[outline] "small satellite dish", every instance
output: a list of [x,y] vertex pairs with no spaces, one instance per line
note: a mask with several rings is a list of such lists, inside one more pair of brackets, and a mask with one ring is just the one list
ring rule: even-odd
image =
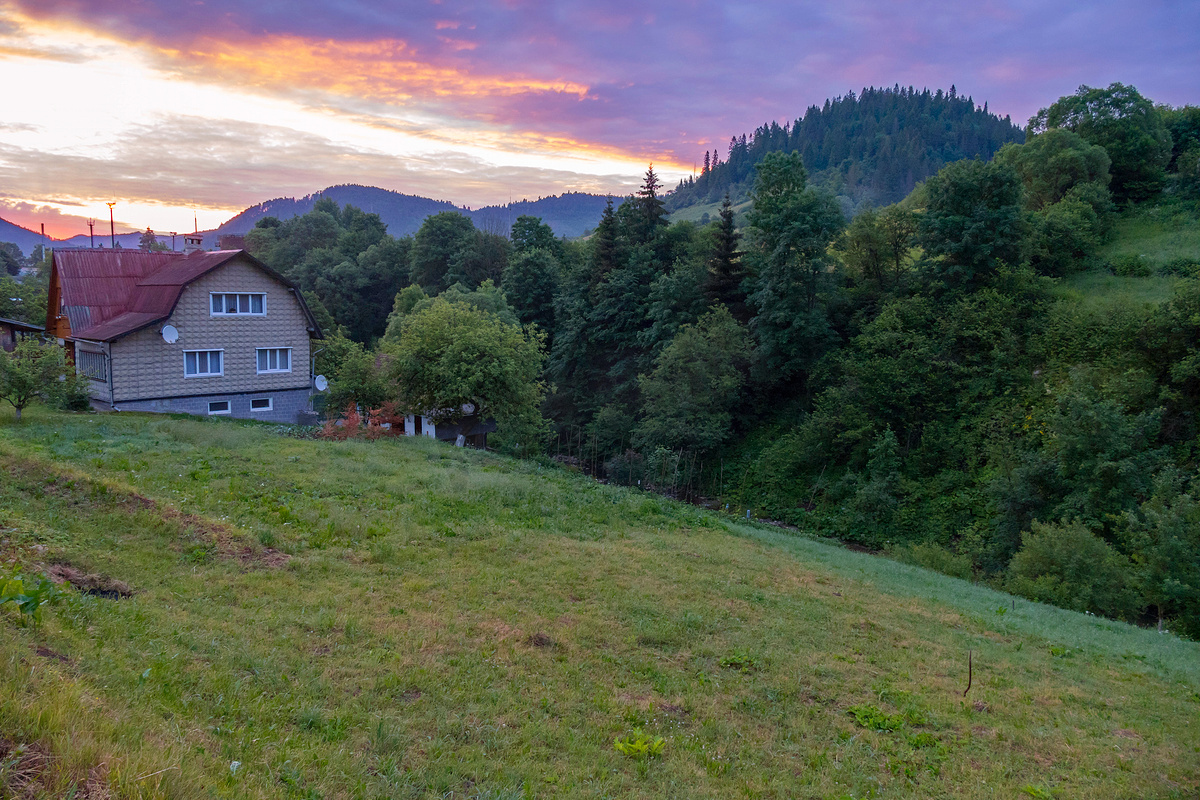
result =
[[314,383],[317,390],[323,392],[328,388],[328,381],[324,375],[319,375],[315,377]]
[[172,344],[178,341],[179,335],[178,329],[171,325],[167,325],[162,328],[162,337],[166,343]]
[[470,415],[474,414],[476,409],[474,404],[470,403],[465,403],[462,407],[462,412],[466,415]]

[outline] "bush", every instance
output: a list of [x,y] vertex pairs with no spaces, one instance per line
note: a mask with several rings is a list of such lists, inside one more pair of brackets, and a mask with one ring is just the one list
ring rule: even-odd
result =
[[1109,265],[1110,271],[1115,275],[1125,277],[1150,277],[1154,271],[1151,262],[1146,257],[1139,255],[1128,254],[1114,257]]
[[1084,611],[1130,620],[1141,610],[1141,603],[1130,585],[1134,567],[1129,560],[1091,532],[1079,521],[1060,523],[1042,523],[1034,521],[1032,525],[1033,531],[1022,534],[1022,545],[1009,566],[1008,590],[1027,598],[1078,611]]
[[929,543],[896,547],[888,550],[888,555],[901,562],[930,569],[946,575],[970,581],[974,578],[974,566],[970,556],[957,554],[938,545]]
[[69,371],[64,374],[64,378],[58,390],[53,396],[53,405],[60,410],[69,411],[89,411],[91,402],[89,380],[86,376],[73,374]]
[[1184,257],[1177,257],[1165,263],[1160,269],[1160,273],[1164,275],[1170,275],[1182,277],[1200,277],[1200,263],[1193,259]]

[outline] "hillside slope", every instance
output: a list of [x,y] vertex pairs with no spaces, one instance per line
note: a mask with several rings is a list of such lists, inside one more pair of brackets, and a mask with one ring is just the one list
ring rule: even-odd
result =
[[[120,797],[700,797],[1188,797],[1200,789],[1200,644],[1029,603],[918,569],[725,519],[637,492],[597,484],[580,476],[422,440],[336,443],[291,439],[264,425],[134,415],[70,416],[33,409],[22,426],[0,412],[0,549],[30,572],[51,568],[110,595],[122,580],[135,594],[120,600],[68,591],[39,626],[17,627],[15,611],[0,612],[0,756],[13,774],[54,795],[104,784]],[[612,744],[639,731],[664,743],[660,758],[628,758]]]

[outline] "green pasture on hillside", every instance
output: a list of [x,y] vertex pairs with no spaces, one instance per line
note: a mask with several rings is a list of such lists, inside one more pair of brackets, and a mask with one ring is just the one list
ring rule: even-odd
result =
[[99,594],[67,588],[34,625],[8,603],[0,613],[0,793],[19,797],[494,798],[1191,798],[1200,790],[1200,645],[1166,634],[1038,605],[907,565],[717,515],[559,470],[421,439],[331,442],[290,438],[286,429],[228,420],[54,413],[34,407],[22,424],[0,412],[0,572],[67,574]]

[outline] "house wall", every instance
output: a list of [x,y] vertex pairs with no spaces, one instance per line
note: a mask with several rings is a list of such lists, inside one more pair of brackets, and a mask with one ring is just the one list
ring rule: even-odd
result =
[[[237,258],[184,288],[171,319],[111,343],[111,362],[115,406],[124,409],[183,411],[187,413],[207,413],[207,401],[245,395],[246,413],[238,413],[236,402],[233,416],[278,419],[284,411],[274,410],[265,416],[249,413],[249,394],[261,395],[283,393],[275,406],[292,407],[292,393],[303,391],[306,406],[310,383],[309,367],[310,343],[306,319],[298,299],[289,288],[246,261]],[[252,292],[265,294],[265,315],[259,316],[212,317],[210,292]],[[184,377],[184,351],[223,349],[223,375],[211,377]],[[291,347],[291,372],[257,374],[256,349]],[[180,336],[174,344],[165,342],[160,332],[166,323],[177,327]],[[205,398],[199,412],[178,402],[179,398]]]

